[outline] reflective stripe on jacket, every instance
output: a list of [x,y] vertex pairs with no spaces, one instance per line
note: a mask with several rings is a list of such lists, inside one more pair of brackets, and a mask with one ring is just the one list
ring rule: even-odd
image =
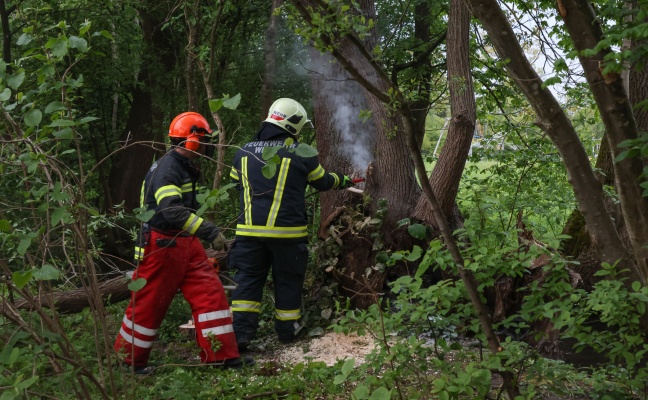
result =
[[[267,179],[263,174],[262,169],[266,164],[261,156],[265,147],[284,146],[287,133],[268,140],[258,140],[247,143],[236,153],[230,175],[240,192],[240,210],[236,235],[241,236],[289,239],[307,237],[307,219],[305,201],[305,193],[307,184],[322,192],[337,187],[339,180],[337,174],[325,172],[317,157],[303,158],[285,148],[280,149],[277,153],[280,159],[273,177]],[[292,143],[291,148],[296,148],[298,143]]]
[[189,159],[172,150],[166,154],[152,165],[146,175],[142,185],[140,201],[142,207],[155,211],[154,215],[147,223],[152,229],[172,234],[194,235],[203,240],[211,242],[217,235],[219,231],[217,227],[194,213],[199,206],[196,199],[197,183],[200,174],[198,169],[193,165]]

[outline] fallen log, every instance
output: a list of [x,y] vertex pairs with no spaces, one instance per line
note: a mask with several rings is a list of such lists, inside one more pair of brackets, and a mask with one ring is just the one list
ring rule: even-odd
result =
[[[49,308],[53,307],[58,313],[77,313],[90,306],[88,291],[84,288],[78,288],[70,290],[46,293],[35,298],[35,305],[24,299],[17,299],[14,304],[17,309],[28,310],[34,309],[35,306]],[[125,273],[99,283],[98,289],[105,305],[117,303],[130,298],[130,291],[127,285],[132,281],[125,271]],[[217,260],[221,270],[227,268],[227,251],[219,252],[209,249],[207,252],[208,256]]]

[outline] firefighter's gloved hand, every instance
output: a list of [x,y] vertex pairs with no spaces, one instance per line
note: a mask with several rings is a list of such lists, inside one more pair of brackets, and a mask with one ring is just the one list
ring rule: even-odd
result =
[[211,245],[214,250],[219,251],[223,251],[227,249],[227,246],[228,242],[226,238],[222,233],[223,232],[219,232],[218,236],[212,241]]
[[339,189],[344,189],[350,187],[354,185],[351,178],[350,177],[340,173],[336,173],[336,174],[339,178],[339,183],[337,187]]

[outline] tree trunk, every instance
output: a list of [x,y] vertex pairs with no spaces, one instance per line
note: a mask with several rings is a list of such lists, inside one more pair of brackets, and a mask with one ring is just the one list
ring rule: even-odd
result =
[[[447,138],[438,160],[430,177],[430,183],[439,202],[442,211],[449,223],[450,227],[454,230],[462,226],[462,219],[459,213],[454,211],[456,207],[455,200],[475,129],[476,117],[476,111],[474,93],[471,75],[469,35],[470,29],[470,14],[464,6],[457,4],[457,13],[452,13],[454,20],[448,22],[447,45],[447,80],[450,91],[451,119]],[[414,213],[415,217],[431,225],[435,225],[435,220],[428,200],[423,195],[419,200]]]
[[[141,9],[139,13],[144,38],[147,48],[146,54],[140,68],[136,82],[131,88],[131,107],[125,127],[119,142],[123,147],[113,155],[113,162],[108,176],[110,192],[106,197],[104,212],[109,212],[115,206],[123,202],[125,209],[131,211],[140,206],[140,196],[142,181],[152,162],[156,151],[163,149],[163,145],[155,145],[164,141],[163,134],[167,130],[162,125],[162,115],[153,103],[154,92],[161,90],[150,76],[151,70],[159,67],[168,71],[173,60],[166,54],[170,46],[164,33],[159,30],[159,23],[154,16]],[[125,229],[106,229],[102,231],[105,253],[115,256],[117,260],[132,260],[132,240]],[[127,268],[127,262],[121,262],[123,268]],[[155,67],[151,57],[156,60]]]
[[188,32],[187,37],[187,44],[185,48],[185,62],[184,71],[187,94],[187,111],[199,112],[199,101],[196,78],[196,56],[194,49],[198,44],[199,37],[201,29],[200,6],[200,0],[194,0],[192,4],[186,3],[184,11],[186,23]]
[[274,83],[276,72],[276,57],[277,35],[277,26],[279,22],[279,16],[273,13],[281,4],[281,0],[273,0],[270,15],[270,21],[265,35],[264,50],[265,67],[263,77],[261,90],[260,121],[263,121],[267,116],[269,108],[274,100],[273,91]]
[[473,15],[480,20],[488,33],[500,58],[508,61],[506,68],[533,108],[538,118],[537,124],[546,132],[558,149],[568,172],[568,178],[574,190],[579,207],[585,219],[589,232],[597,246],[598,253],[603,261],[613,264],[621,259],[621,266],[636,272],[637,268],[631,255],[625,247],[617,233],[611,217],[605,206],[605,196],[601,185],[593,171],[586,153],[570,121],[555,98],[547,88],[543,88],[543,83],[524,54],[514,32],[496,0],[465,0]]
[[[313,50],[313,68],[317,68],[312,75],[315,109],[317,113],[315,120],[318,147],[323,165],[328,170],[354,176],[366,177],[367,181],[361,188],[372,199],[365,211],[366,215],[383,214],[380,232],[387,248],[399,243],[402,248],[408,248],[412,238],[405,232],[397,229],[399,220],[409,217],[419,193],[404,135],[399,130],[403,125],[399,117],[389,115],[384,103],[365,90],[358,82],[354,81],[339,62],[332,62],[329,55],[320,55]],[[374,239],[366,232],[357,236],[349,235],[345,237],[337,277],[341,282],[343,289],[350,295],[353,307],[364,308],[375,302],[375,293],[382,290],[385,273],[374,268],[376,250],[372,250]],[[320,233],[326,235],[328,225],[339,212],[338,207],[345,203],[352,205],[361,205],[364,198],[348,191],[334,191],[321,194],[321,221]],[[342,42],[338,49],[345,59],[358,61],[357,67],[364,76],[373,76],[372,68],[351,44]],[[361,4],[368,19],[376,16],[372,2],[365,1]],[[371,110],[371,116],[365,124],[359,118],[360,112],[367,109]],[[387,212],[381,211],[381,198],[387,201]],[[363,48],[372,48],[376,39],[372,38]],[[376,82],[385,92],[388,86]],[[333,147],[338,142],[340,147]]]
[[3,61],[7,64],[6,69],[6,73],[9,74],[12,72],[11,62],[12,64],[11,47],[11,42],[13,34],[11,30],[11,26],[9,21],[9,17],[12,12],[16,9],[16,5],[11,5],[8,9],[5,0],[0,0],[0,23],[2,27],[3,45],[2,53],[2,57]]
[[[592,56],[582,55],[583,50],[592,49],[603,39],[602,30],[592,7],[587,0],[561,0],[559,10],[572,40],[579,53],[579,59],[584,69],[585,75],[596,102],[606,129],[606,135],[614,159],[624,150],[618,146],[624,141],[636,139],[638,134],[632,110],[620,76],[614,72],[603,75],[604,59],[612,50],[603,50]],[[642,173],[645,160],[640,157],[629,157],[613,163],[614,168],[615,186],[618,193],[625,222],[637,263],[637,267],[631,275],[632,279],[640,281],[644,285],[648,284],[648,248],[645,247],[648,242],[648,198],[643,197],[638,179]]]

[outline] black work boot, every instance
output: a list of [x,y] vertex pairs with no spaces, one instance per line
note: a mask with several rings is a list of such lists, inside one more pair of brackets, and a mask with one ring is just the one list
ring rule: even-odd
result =
[[124,362],[123,366],[127,368],[129,372],[132,371],[137,375],[148,375],[152,374],[155,369],[155,367],[151,366],[132,366]]
[[254,359],[250,357],[241,357],[237,358],[232,358],[214,362],[209,364],[217,368],[230,369],[240,369],[244,367],[250,367],[255,365],[256,363]]

